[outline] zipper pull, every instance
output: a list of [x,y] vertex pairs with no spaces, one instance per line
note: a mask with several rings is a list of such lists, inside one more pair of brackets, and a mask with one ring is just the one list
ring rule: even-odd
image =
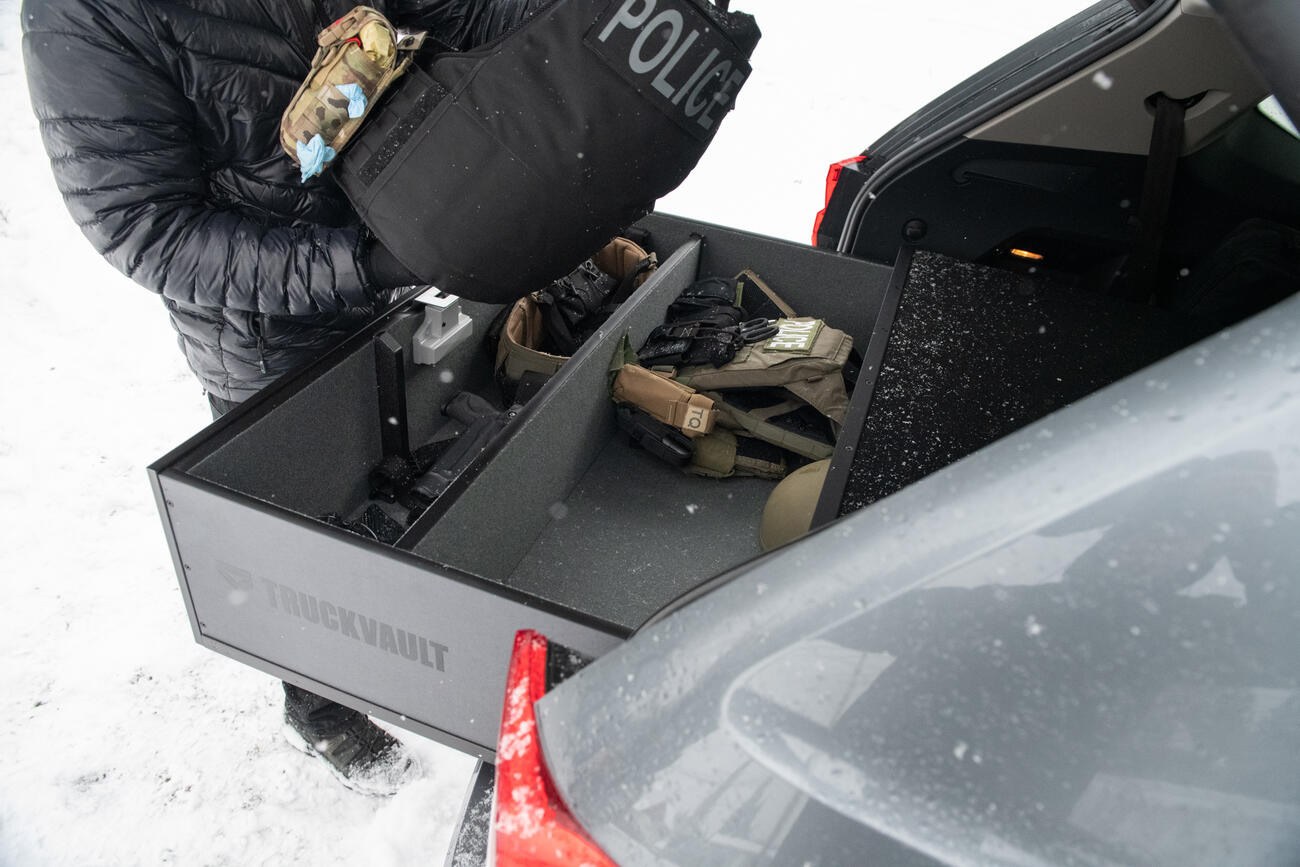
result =
[[264,340],[260,326],[256,328],[257,338],[257,344],[258,362],[259,368],[262,374],[267,374],[269,371],[265,358],[264,351]]

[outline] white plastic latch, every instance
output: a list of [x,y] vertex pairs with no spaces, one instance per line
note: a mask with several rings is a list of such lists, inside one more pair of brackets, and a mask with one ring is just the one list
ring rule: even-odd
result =
[[459,296],[444,294],[435,287],[428,290],[417,297],[416,301],[425,305],[425,318],[413,337],[412,357],[416,364],[435,364],[450,353],[455,348],[473,335],[473,320],[461,310]]

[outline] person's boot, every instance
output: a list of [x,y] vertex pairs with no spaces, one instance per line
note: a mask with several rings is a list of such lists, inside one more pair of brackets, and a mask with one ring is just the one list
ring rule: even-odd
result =
[[331,722],[329,727],[316,727],[298,720],[290,713],[285,714],[285,736],[293,746],[308,754],[321,758],[335,775],[346,787],[363,794],[378,796],[391,796],[405,783],[419,776],[419,767],[413,755],[395,738],[359,712],[349,711],[340,719]]

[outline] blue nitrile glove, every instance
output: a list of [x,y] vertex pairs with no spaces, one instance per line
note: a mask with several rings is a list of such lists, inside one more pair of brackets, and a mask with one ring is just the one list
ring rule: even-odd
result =
[[326,162],[333,160],[337,154],[335,150],[325,144],[320,134],[315,134],[309,142],[305,144],[299,140],[296,144],[297,156],[300,164],[301,172],[301,182],[305,182],[310,177],[320,174]]
[[367,107],[367,99],[359,85],[354,83],[336,85],[336,89],[349,100],[348,111],[348,117],[354,119],[363,116]]

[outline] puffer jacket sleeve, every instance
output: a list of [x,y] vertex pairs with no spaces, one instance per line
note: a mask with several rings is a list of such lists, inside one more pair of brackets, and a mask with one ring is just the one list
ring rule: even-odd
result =
[[372,305],[361,266],[361,229],[308,226],[276,226],[218,205],[210,199],[201,149],[195,140],[194,117],[150,29],[147,13],[138,3],[91,0],[25,0],[22,12],[24,58],[32,101],[59,188],[72,215],[94,246],[117,268],[147,288],[177,301],[280,315],[306,315]]
[[395,0],[389,4],[394,12],[394,19],[402,25],[429,30],[441,41],[455,48],[463,50],[482,44],[507,32],[539,9],[550,4],[554,0]]

